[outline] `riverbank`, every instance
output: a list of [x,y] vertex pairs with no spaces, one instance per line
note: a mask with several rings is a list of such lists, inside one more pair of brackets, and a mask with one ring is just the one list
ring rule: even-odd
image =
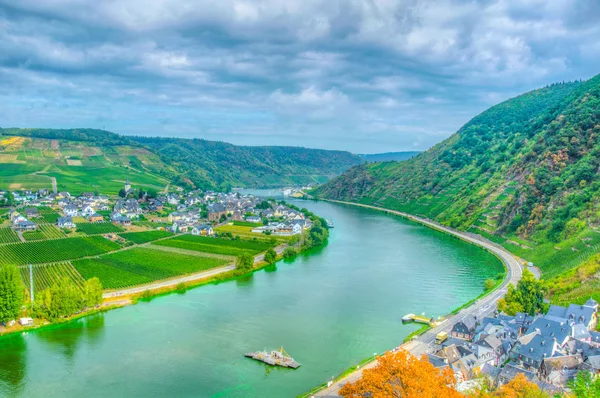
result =
[[[472,235],[461,232],[429,220],[406,213],[369,205],[333,200],[324,200],[328,202],[366,208],[402,217],[409,220],[426,226],[433,229],[453,236],[459,239],[480,247],[498,257],[506,268],[506,275],[502,283],[470,304],[465,304],[463,308],[449,316],[443,324],[431,329],[423,330],[417,339],[413,339],[393,349],[404,349],[416,356],[424,355],[431,346],[437,333],[444,331],[449,332],[457,321],[469,315],[487,316],[492,312],[494,303],[506,293],[506,286],[510,283],[516,285],[522,274],[522,265],[520,260],[503,248]],[[338,396],[339,389],[344,385],[358,380],[364,370],[376,366],[376,357],[369,361],[362,361],[351,373],[347,370],[330,383],[314,388],[300,397],[315,396]]]
[[[94,308],[51,322],[44,319],[34,318],[34,324],[30,326],[22,326],[17,323],[9,328],[4,327],[0,333],[0,337],[12,334],[42,329],[66,323],[91,315],[135,304],[140,300],[147,300],[156,297],[176,292],[180,292],[203,285],[223,282],[246,276],[272,265],[264,261],[265,252],[254,256],[254,268],[246,270],[237,270],[235,263],[230,265],[170,279],[155,282],[126,289],[111,291],[103,293],[104,302],[100,308]],[[283,252],[290,245],[280,245],[275,248],[277,256],[275,261],[283,260]]]

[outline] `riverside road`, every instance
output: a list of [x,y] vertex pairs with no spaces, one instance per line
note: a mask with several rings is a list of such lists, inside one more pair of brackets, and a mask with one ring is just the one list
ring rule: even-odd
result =
[[[414,340],[399,346],[417,357],[432,351],[436,334],[443,331],[450,332],[454,324],[469,315],[474,315],[479,319],[495,312],[497,300],[506,295],[508,283],[516,285],[522,275],[522,266],[520,261],[509,252],[503,248],[470,234],[464,233],[439,224],[433,221],[401,212],[373,206],[348,202],[331,200],[331,202],[357,206],[385,212],[389,214],[397,215],[432,228],[455,236],[463,240],[481,247],[497,255],[505,265],[507,270],[507,276],[503,282],[496,290],[455,314],[450,316],[440,325],[431,329]],[[374,367],[378,362],[373,361],[328,387],[316,393],[315,396],[326,397],[339,396],[338,392],[341,387],[347,383],[357,381],[361,376],[363,370]]]

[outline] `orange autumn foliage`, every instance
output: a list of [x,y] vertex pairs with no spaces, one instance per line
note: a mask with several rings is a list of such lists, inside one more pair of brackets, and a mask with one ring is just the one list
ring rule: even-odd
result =
[[440,397],[451,398],[465,397],[455,390],[456,381],[452,371],[447,368],[441,372],[429,362],[425,356],[421,359],[412,356],[402,349],[394,353],[388,352],[378,359],[378,364],[373,368],[365,370],[361,378],[353,383],[349,383],[342,387],[339,392],[342,397],[358,397],[385,398],[392,397],[415,398],[436,398]]
[[492,392],[484,391],[478,391],[468,396],[471,398],[549,398],[550,396],[541,390],[539,388],[535,383],[531,382],[522,374],[519,374],[506,384],[501,386]]

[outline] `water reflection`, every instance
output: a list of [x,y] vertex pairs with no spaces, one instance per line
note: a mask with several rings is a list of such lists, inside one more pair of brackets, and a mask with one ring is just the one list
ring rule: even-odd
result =
[[78,350],[79,345],[84,341],[91,345],[96,345],[103,341],[105,320],[103,312],[83,318],[69,323],[65,325],[60,325],[39,330],[34,336],[47,345],[52,350],[64,356],[67,363],[71,363]]
[[26,375],[26,353],[27,349],[26,338],[24,334],[3,337],[0,341],[0,351],[4,353],[0,362],[0,391],[7,393],[4,395],[17,395],[25,388],[24,379]]

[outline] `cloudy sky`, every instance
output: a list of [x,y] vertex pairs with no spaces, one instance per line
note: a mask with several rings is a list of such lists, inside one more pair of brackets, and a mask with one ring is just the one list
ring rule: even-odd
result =
[[134,135],[196,137],[253,145],[292,145],[349,150],[358,153],[425,149],[453,133],[475,114],[500,101],[555,81],[585,79],[600,72],[600,1],[594,0],[109,0],[0,0],[0,127],[94,127]]

